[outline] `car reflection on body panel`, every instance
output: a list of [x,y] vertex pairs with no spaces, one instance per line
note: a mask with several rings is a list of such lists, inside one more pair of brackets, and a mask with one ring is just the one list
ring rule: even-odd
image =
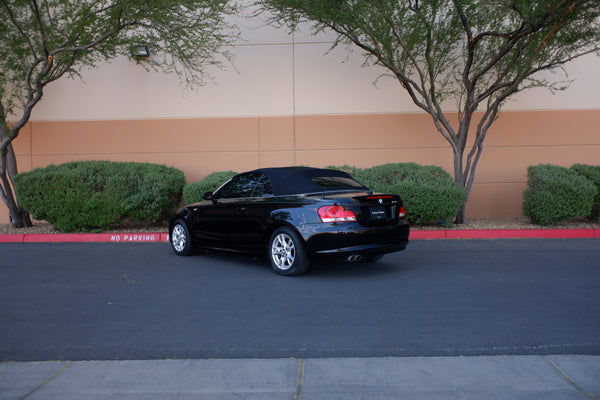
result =
[[203,195],[204,201],[184,206],[171,219],[169,229],[172,247],[176,254],[184,256],[191,254],[194,249],[213,249],[262,254],[266,254],[274,270],[281,275],[299,275],[305,272],[309,266],[311,257],[328,256],[355,262],[379,259],[383,254],[403,250],[408,243],[409,229],[401,197],[390,194],[375,194],[343,171],[302,167],[284,167],[259,169],[236,175],[213,193],[208,192]]

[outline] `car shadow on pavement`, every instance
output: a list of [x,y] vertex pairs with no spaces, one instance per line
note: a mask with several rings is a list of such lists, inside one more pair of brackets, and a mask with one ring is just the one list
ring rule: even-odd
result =
[[400,265],[391,261],[387,261],[384,259],[379,261],[350,263],[350,262],[322,260],[314,260],[307,272],[307,276],[340,277],[353,278],[351,277],[362,278],[371,276],[394,275],[407,271],[408,267],[404,265]]
[[[306,273],[298,277],[281,277],[287,279],[292,279],[316,277],[327,277],[364,278],[370,276],[392,275],[402,273],[408,269],[406,265],[399,264],[391,258],[368,262],[357,262],[355,263],[318,258],[311,259],[311,264]],[[204,265],[204,268],[233,268],[241,271],[262,274],[271,274],[276,275],[276,272],[272,269],[266,256],[259,256],[240,253],[236,253],[213,251],[197,251],[191,257]]]

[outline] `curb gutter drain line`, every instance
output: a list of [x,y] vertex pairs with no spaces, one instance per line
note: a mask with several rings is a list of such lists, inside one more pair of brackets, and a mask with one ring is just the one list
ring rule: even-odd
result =
[[578,391],[593,400],[600,400],[579,386],[573,381],[555,364],[545,356],[541,357],[558,372],[562,377]]
[[40,389],[59,375],[73,364],[73,361],[71,361],[57,372],[48,378],[42,383],[36,387],[24,396],[20,398],[20,400],[24,400]]
[[304,360],[305,359],[301,359],[299,360],[298,373],[297,386],[295,395],[294,399],[298,400],[300,399],[301,391],[303,380]]

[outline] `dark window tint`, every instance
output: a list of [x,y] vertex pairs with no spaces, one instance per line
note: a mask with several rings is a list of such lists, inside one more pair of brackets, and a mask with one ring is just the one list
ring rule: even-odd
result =
[[332,176],[330,177],[317,177],[311,178],[311,181],[322,188],[326,190],[332,190],[348,188],[355,189],[364,189],[364,186],[358,182],[350,178],[344,177],[340,177]]
[[272,195],[271,186],[267,177],[263,174],[259,172],[255,172],[236,176],[216,193],[217,198],[235,198],[260,197],[268,195]]
[[265,174],[259,174],[261,175],[256,185],[252,194],[252,197],[260,197],[271,196],[273,195],[270,181],[267,176],[263,175]]

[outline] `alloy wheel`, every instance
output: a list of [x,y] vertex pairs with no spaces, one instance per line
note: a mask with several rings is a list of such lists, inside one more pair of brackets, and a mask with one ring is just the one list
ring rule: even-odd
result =
[[280,269],[284,271],[289,270],[292,266],[296,257],[296,251],[294,243],[291,237],[285,233],[279,233],[274,239],[272,243],[271,254],[272,252],[272,258],[276,266]]
[[182,252],[185,250],[187,242],[187,236],[186,231],[181,224],[176,224],[173,228],[171,236],[172,245],[176,252]]

